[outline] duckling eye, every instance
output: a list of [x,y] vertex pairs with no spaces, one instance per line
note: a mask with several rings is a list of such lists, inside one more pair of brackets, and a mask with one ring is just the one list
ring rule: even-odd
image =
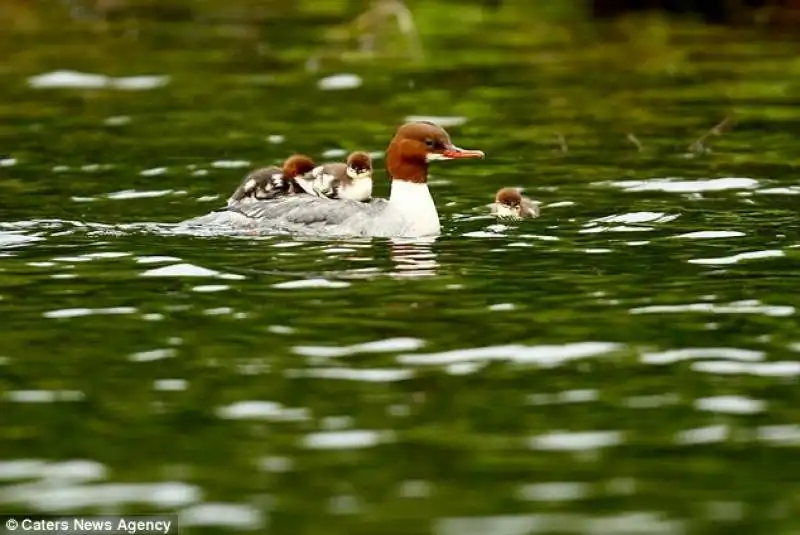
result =
[[426,139],[425,142],[426,146],[430,148],[434,148],[435,145],[435,141],[432,139]]

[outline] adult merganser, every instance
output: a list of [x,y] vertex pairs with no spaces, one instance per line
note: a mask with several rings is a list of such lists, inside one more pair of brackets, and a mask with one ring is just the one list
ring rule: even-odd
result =
[[372,164],[370,156],[363,152],[352,152],[345,163],[330,163],[319,166],[306,175],[297,177],[295,180],[302,189],[313,195],[335,199],[347,199],[364,202],[370,199],[372,192]]
[[294,179],[315,169],[315,164],[310,157],[300,154],[295,154],[288,158],[284,163],[282,167],[272,166],[258,169],[249,173],[228,200],[228,207],[238,203],[271,199],[277,196],[304,192],[302,188],[296,183]]
[[540,202],[523,197],[518,189],[514,188],[507,187],[499,189],[495,197],[495,201],[491,206],[491,212],[498,217],[512,219],[536,218],[540,215],[539,206]]
[[234,204],[224,210],[186,221],[183,225],[202,226],[217,224],[236,228],[332,236],[418,237],[439,234],[440,226],[437,210],[428,188],[427,179],[428,164],[432,161],[473,158],[484,158],[484,152],[456,147],[445,130],[429,121],[405,123],[397,130],[386,152],[386,169],[392,181],[389,200],[373,198],[370,202],[360,202],[343,199],[334,200],[306,195],[281,196],[273,199]]

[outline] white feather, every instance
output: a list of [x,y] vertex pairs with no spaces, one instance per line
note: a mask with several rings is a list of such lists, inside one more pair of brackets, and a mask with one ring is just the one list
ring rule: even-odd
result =
[[317,195],[314,191],[313,185],[313,181],[311,181],[303,177],[299,176],[294,178],[294,180],[305,192],[312,195]]
[[347,176],[353,180],[366,179],[371,179],[372,175],[372,170],[366,170],[359,172],[354,169],[350,167],[347,167],[346,172]]
[[313,183],[313,188],[315,195],[320,196],[329,197],[333,190],[333,186],[336,179],[335,175],[324,173],[320,173],[318,177],[316,177]]
[[371,198],[372,190],[372,182],[371,178],[358,178],[346,187],[340,188],[339,193],[339,198],[360,201],[365,201]]
[[503,218],[520,219],[519,209],[511,207],[507,205],[500,203],[492,203],[491,213],[499,218]]
[[389,203],[387,211],[402,221],[401,232],[395,234],[410,237],[425,236],[438,234],[440,230],[440,224],[436,207],[428,187],[427,183],[415,183],[396,179],[392,181]]

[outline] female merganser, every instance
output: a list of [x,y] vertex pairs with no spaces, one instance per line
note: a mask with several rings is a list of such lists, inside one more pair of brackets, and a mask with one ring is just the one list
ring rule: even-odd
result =
[[518,189],[514,188],[507,187],[499,189],[495,197],[495,201],[491,206],[491,212],[499,218],[507,218],[517,220],[527,218],[536,218],[540,215],[539,206],[540,202],[523,197]]
[[247,229],[333,236],[419,237],[439,234],[440,228],[438,214],[427,184],[428,163],[433,161],[484,157],[483,151],[462,149],[454,145],[446,131],[433,123],[422,121],[404,124],[397,131],[386,152],[386,169],[392,181],[390,199],[373,199],[367,203],[341,199],[334,200],[307,195],[280,196],[273,199],[234,204],[224,210],[186,221],[184,225],[199,226],[217,224]]
[[302,188],[295,182],[295,178],[310,172],[315,169],[315,164],[310,157],[300,154],[295,154],[288,158],[280,169],[275,165],[258,169],[249,173],[228,200],[228,206],[243,202],[265,200],[274,198],[281,195],[289,195],[303,192]]
[[345,163],[329,163],[316,167],[309,173],[295,179],[299,186],[307,192],[313,195],[335,199],[347,199],[364,202],[370,199],[372,192],[372,164],[370,156],[363,152],[352,152]]

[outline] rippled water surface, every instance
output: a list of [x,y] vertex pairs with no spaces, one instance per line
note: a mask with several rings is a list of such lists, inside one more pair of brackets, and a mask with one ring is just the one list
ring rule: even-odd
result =
[[[251,13],[206,6],[192,21],[167,13],[101,22],[82,11],[39,11],[24,2],[11,2],[9,30],[0,35],[0,74],[0,310],[4,324],[0,353],[0,512],[180,512],[182,524],[211,531],[454,535],[759,533],[796,534],[800,528],[800,483],[795,471],[800,440],[800,330],[797,323],[800,184],[797,151],[797,43],[726,30],[657,23],[597,27],[557,20],[545,23],[536,8],[466,6],[458,23],[432,3],[413,4],[423,56],[408,60],[402,35],[364,55],[334,31],[358,13],[338,3]],[[277,236],[194,236],[170,234],[170,224],[219,208],[246,171],[300,150],[324,161],[356,148],[381,153],[399,122],[411,116],[432,117],[447,126],[457,145],[485,150],[486,161],[438,164],[430,181],[444,226],[439,239],[328,241]],[[518,186],[543,203],[540,219],[504,225],[488,217],[487,205],[500,186]],[[731,114],[736,126],[689,149],[694,140]],[[377,195],[389,194],[383,170],[377,175]]]

